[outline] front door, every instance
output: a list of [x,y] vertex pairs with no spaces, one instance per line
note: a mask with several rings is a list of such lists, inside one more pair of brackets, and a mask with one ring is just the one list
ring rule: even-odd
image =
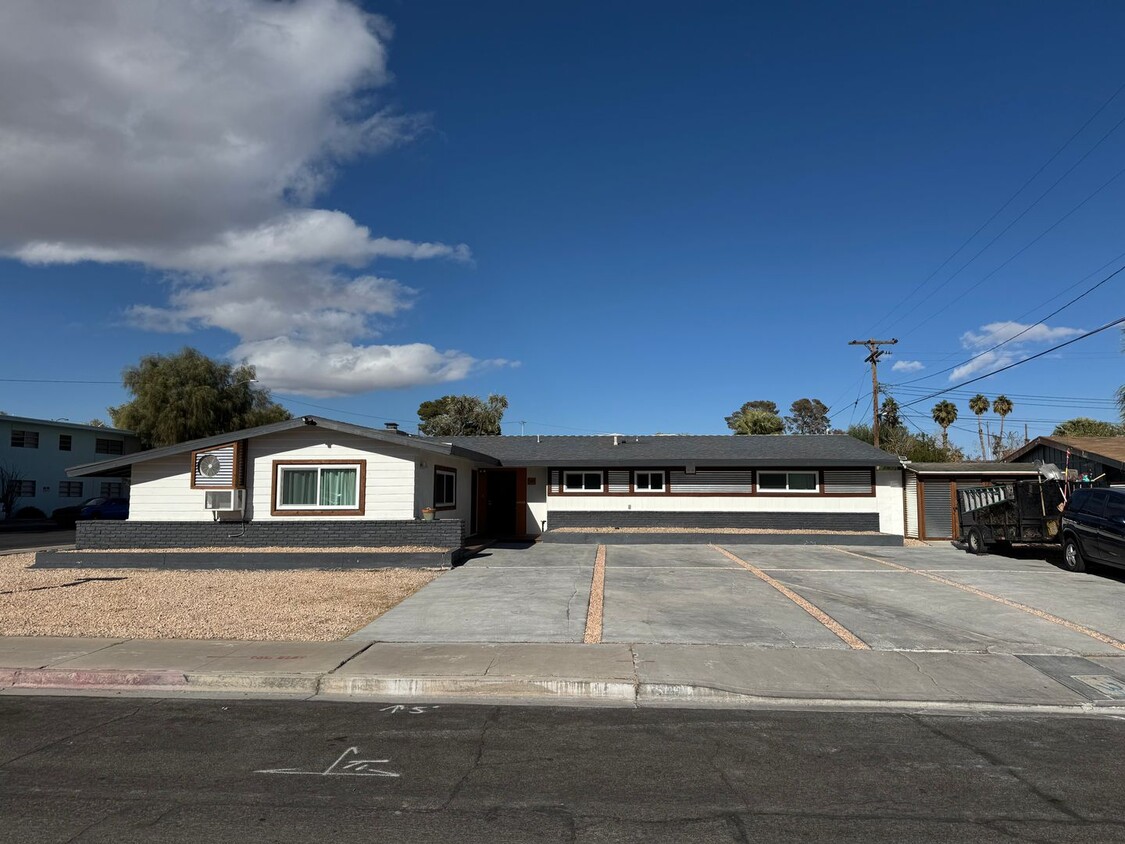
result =
[[526,469],[490,469],[477,471],[478,529],[480,533],[495,537],[510,537],[523,536],[526,532]]

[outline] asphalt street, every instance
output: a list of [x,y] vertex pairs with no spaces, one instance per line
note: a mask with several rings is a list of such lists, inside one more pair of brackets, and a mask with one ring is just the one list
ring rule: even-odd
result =
[[918,715],[826,712],[581,709],[482,706],[16,697],[0,700],[0,840],[7,842],[288,842],[370,840],[409,842],[665,842],[831,841],[836,842],[1125,842],[1125,722],[1112,718]]

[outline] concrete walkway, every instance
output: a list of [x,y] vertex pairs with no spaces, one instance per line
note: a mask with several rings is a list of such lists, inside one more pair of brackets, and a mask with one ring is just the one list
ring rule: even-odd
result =
[[0,694],[89,693],[98,694],[240,696],[289,696],[326,699],[358,697],[388,701],[503,700],[622,705],[692,705],[747,707],[837,706],[910,709],[1092,711],[1125,715],[1125,657],[1017,657],[1012,655],[755,648],[728,645],[414,644],[343,642],[247,642],[10,637],[0,639]]

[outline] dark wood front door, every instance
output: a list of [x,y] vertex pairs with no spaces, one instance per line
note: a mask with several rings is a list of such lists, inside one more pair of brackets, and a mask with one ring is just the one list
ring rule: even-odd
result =
[[496,537],[513,537],[526,535],[526,469],[488,469],[477,472],[477,528],[479,533]]

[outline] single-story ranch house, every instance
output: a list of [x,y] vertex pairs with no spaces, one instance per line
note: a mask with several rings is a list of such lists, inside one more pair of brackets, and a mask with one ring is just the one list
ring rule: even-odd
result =
[[904,526],[903,471],[898,458],[848,436],[558,436],[426,437],[409,435],[390,425],[381,430],[310,416],[69,468],[72,477],[129,475],[131,504],[128,521],[80,523],[79,548],[246,546],[362,546],[429,545],[459,548],[467,536],[535,536],[554,529],[669,526],[704,529],[722,527],[873,532],[902,538]]

